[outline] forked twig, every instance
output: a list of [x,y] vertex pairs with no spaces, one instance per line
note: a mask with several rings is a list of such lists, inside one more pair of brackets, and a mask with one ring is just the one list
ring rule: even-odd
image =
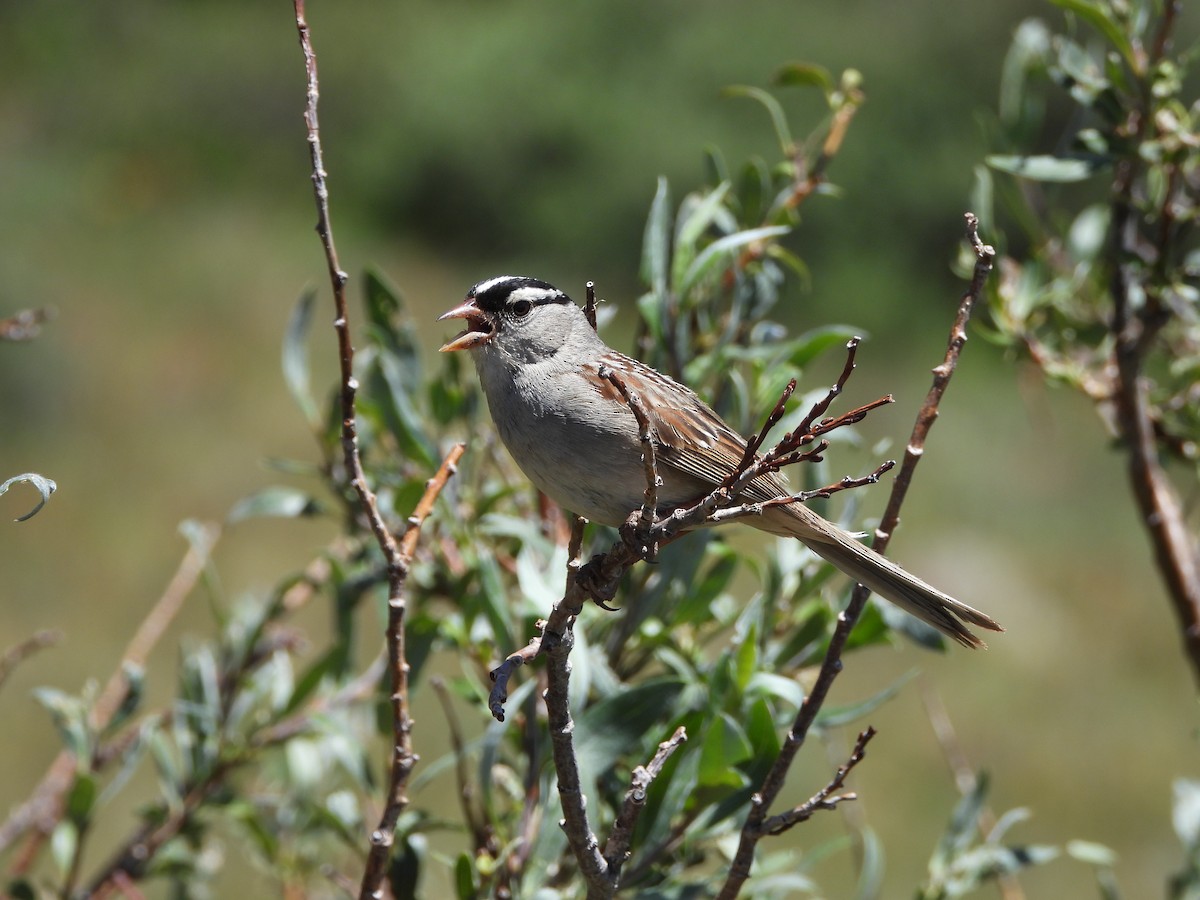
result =
[[865,730],[859,733],[852,751],[846,762],[837,769],[832,779],[822,788],[805,802],[784,813],[769,817],[763,823],[762,827],[765,834],[778,835],[807,820],[818,811],[835,809],[840,802],[858,799],[854,792],[841,793],[845,780],[856,765],[864,758],[866,745],[878,732],[869,725]]
[[632,775],[631,786],[626,795],[625,800],[615,820],[603,853],[612,873],[611,877],[614,882],[619,879],[621,867],[629,855],[629,849],[635,827],[646,800],[646,795],[650,785],[660,772],[670,756],[687,740],[686,729],[680,725],[668,740],[660,743],[652,760],[645,766],[637,766]]
[[[870,590],[857,584],[846,608],[839,616],[816,679],[801,705],[780,752],[759,791],[751,798],[751,807],[743,826],[736,854],[717,900],[734,900],[749,877],[758,841],[768,833],[764,827],[770,808],[782,789],[791,766],[812,727],[834,681],[842,668],[841,658],[851,631],[865,607]],[[967,236],[977,256],[971,283],[960,299],[943,360],[933,371],[934,380],[917,417],[900,471],[894,481],[888,504],[875,536],[874,550],[883,551],[899,519],[899,510],[912,479],[914,470],[921,457],[928,432],[937,416],[938,406],[956,366],[966,338],[965,326],[992,268],[995,251],[978,239],[976,216],[966,213]]]

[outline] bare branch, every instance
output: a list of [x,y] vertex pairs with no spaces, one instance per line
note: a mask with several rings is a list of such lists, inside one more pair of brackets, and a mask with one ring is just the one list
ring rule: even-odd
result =
[[[363,900],[380,896],[399,816],[408,805],[407,787],[409,775],[419,759],[412,746],[412,721],[409,711],[408,665],[405,647],[406,604],[405,585],[420,530],[441,491],[455,472],[466,447],[459,442],[448,452],[434,477],[428,480],[423,494],[409,519],[395,557],[388,562],[389,582],[387,645],[392,684],[393,741],[387,798],[377,828],[370,834],[370,848],[359,897]],[[398,547],[388,533],[390,547]]]
[[[783,788],[791,765],[804,742],[842,666],[841,656],[851,632],[865,607],[870,590],[857,584],[845,610],[840,614],[817,677],[802,704],[777,758],[758,792],[751,798],[751,807],[742,830],[738,848],[717,900],[734,900],[749,877],[756,845],[765,833],[764,826],[770,808]],[[978,240],[976,216],[966,213],[967,236],[976,252],[976,265],[971,283],[960,299],[942,363],[933,370],[934,381],[918,414],[901,470],[894,481],[888,504],[872,545],[881,553],[899,519],[899,510],[912,479],[913,471],[922,454],[925,438],[937,415],[938,406],[953,373],[966,338],[965,328],[974,304],[981,293],[994,258],[994,250]]]
[[759,449],[763,444],[769,432],[782,418],[786,411],[786,405],[797,385],[796,378],[791,378],[785,387],[778,402],[768,416],[759,432],[748,441],[744,455],[736,468],[725,480],[724,485],[729,485],[752,464]]
[[[128,672],[144,667],[149,655],[176,616],[202,573],[219,534],[218,527],[210,525],[197,529],[188,550],[164,591],[138,627],[125,649],[121,663],[109,678],[94,705],[90,715],[92,727],[98,732],[106,728],[123,702],[129,689]],[[31,828],[36,832],[12,869],[14,874],[21,874],[35,857],[42,841],[48,836],[62,816],[64,795],[71,786],[78,762],[70,752],[62,751],[55,759],[28,799],[8,817],[0,829],[0,851],[6,848]]]
[[47,629],[38,631],[6,650],[0,657],[0,685],[1,687],[14,670],[25,660],[41,650],[58,643],[62,638],[62,632]]
[[[657,522],[658,490],[664,483],[658,471],[651,423],[639,396],[628,387],[615,371],[605,366],[601,366],[598,375],[613,384],[631,410],[638,424],[639,438],[642,448],[641,458],[646,482],[643,503],[637,518],[637,529],[647,535]],[[645,558],[651,560],[656,556],[658,548],[656,543],[651,542],[645,548]]]
[[597,328],[597,305],[594,282],[588,281],[585,286],[586,294],[586,301],[584,311],[588,321],[595,331]]
[[611,880],[615,883],[619,879],[621,867],[629,855],[630,842],[639,816],[645,804],[646,794],[652,781],[660,773],[668,758],[687,740],[686,729],[680,725],[670,739],[659,744],[657,751],[647,767],[637,766],[632,775],[632,782],[603,851],[611,872]]
[[878,732],[869,725],[865,730],[859,733],[852,752],[845,763],[839,767],[830,782],[805,802],[784,813],[770,817],[762,823],[762,829],[766,834],[775,835],[781,834],[798,824],[808,820],[817,811],[835,809],[839,802],[858,799],[855,793],[837,794],[842,790],[846,778],[855,766],[864,758],[866,745]]

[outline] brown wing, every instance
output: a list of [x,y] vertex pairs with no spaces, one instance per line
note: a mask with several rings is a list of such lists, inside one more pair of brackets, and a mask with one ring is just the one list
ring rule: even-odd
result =
[[[640,362],[612,351],[612,367],[619,377],[623,368],[630,373],[625,379],[627,388],[636,389],[655,435],[658,462],[716,486],[733,472],[745,453],[746,441],[690,389]],[[768,475],[755,479],[744,493],[747,499],[762,501],[789,493],[786,483],[780,477]],[[614,402],[626,402],[615,389],[609,386]],[[673,414],[688,409],[691,414],[686,416]]]

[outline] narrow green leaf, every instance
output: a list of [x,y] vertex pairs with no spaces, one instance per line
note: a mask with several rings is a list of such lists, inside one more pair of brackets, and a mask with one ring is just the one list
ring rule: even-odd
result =
[[741,788],[746,782],[746,776],[736,769],[737,765],[751,758],[753,750],[749,740],[740,725],[725,713],[720,713],[710,724],[703,740],[698,778],[700,787],[720,787]]
[[1036,181],[1065,183],[1081,181],[1090,177],[1108,161],[1097,157],[1081,158],[1065,158],[1046,155],[1021,156],[1017,155],[990,155],[985,158],[986,163],[994,169],[1016,176]]
[[302,518],[314,516],[323,512],[322,506],[307,492],[284,486],[269,487],[243,498],[234,505],[229,514],[228,519],[231,523],[257,517]]
[[659,177],[644,233],[641,276],[659,303],[665,301],[668,283],[671,240],[671,225],[669,189],[666,177]]
[[68,819],[64,819],[53,829],[50,842],[51,855],[58,870],[64,874],[70,871],[78,848],[79,830],[75,823]]
[[721,211],[730,186],[724,182],[697,202],[689,204],[686,212],[681,208],[674,247],[671,276],[671,285],[678,294],[680,284],[688,268],[697,255],[697,243]]
[[706,278],[715,276],[724,270],[732,262],[732,258],[740,248],[757,241],[770,241],[788,234],[792,229],[785,226],[769,226],[749,229],[722,237],[705,248],[692,264],[682,281],[677,287],[677,291],[681,297],[689,294],[694,286]]
[[381,273],[374,269],[368,269],[364,274],[364,302],[369,322],[384,331],[391,332],[402,308],[402,303],[399,292],[394,286],[389,283]]
[[473,876],[473,867],[471,857],[464,852],[459,854],[455,862],[454,872],[456,893],[459,900],[474,900],[478,896]]
[[859,875],[856,891],[856,900],[872,900],[883,895],[882,888],[885,869],[885,861],[883,844],[876,832],[871,827],[864,827],[858,832],[861,857],[859,867]]
[[94,776],[89,772],[78,772],[66,798],[66,808],[68,819],[81,829],[85,827],[90,819],[97,795],[97,785]]
[[317,295],[315,290],[309,289],[298,299],[286,326],[282,348],[282,368],[286,386],[312,429],[321,428],[321,418],[310,388],[310,374],[307,341],[311,325],[313,309]]
[[736,649],[733,661],[734,665],[734,683],[739,694],[745,692],[758,666],[758,630],[756,622],[748,630],[741,643]]
[[816,64],[796,62],[785,65],[776,72],[773,78],[774,83],[783,86],[802,86],[817,87],[827,94],[834,89],[834,81],[830,72],[822,66]]
[[1136,72],[1140,72],[1142,67],[1133,51],[1132,44],[1120,23],[1110,15],[1111,5],[1098,3],[1091,0],[1050,0],[1056,5],[1075,14],[1098,30],[1113,47],[1118,50],[1129,66]]
[[908,671],[882,690],[861,701],[837,707],[824,707],[816,722],[822,727],[831,728],[849,724],[869,714],[896,695],[900,689],[915,677],[917,670],[913,669]]
[[767,110],[775,130],[782,154],[786,158],[791,158],[795,152],[795,145],[790,134],[790,130],[783,109],[777,100],[768,92],[758,87],[743,85],[734,85],[724,89],[723,93],[727,96],[734,97],[744,97],[757,101]]

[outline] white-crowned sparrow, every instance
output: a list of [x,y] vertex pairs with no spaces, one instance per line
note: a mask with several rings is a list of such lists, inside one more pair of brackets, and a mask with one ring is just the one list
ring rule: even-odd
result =
[[[566,294],[545,282],[528,277],[502,276],[476,283],[462,303],[438,319],[465,319],[466,329],[442,347],[442,351],[470,350],[499,436],[524,473],[543,492],[569,511],[599,523],[618,526],[642,506],[646,484],[638,425],[632,410],[613,384],[600,375],[603,366],[611,369],[640,400],[651,423],[659,475],[659,511],[664,513],[705,496],[740,464],[747,443],[692,391],[655,370],[606,346],[582,311]],[[773,534],[796,537],[847,575],[969,648],[984,645],[960,620],[997,632],[1003,629],[993,619],[921,581],[799,502],[771,507],[741,521]],[[739,499],[757,502],[790,494],[785,481],[775,474],[754,479]]]

